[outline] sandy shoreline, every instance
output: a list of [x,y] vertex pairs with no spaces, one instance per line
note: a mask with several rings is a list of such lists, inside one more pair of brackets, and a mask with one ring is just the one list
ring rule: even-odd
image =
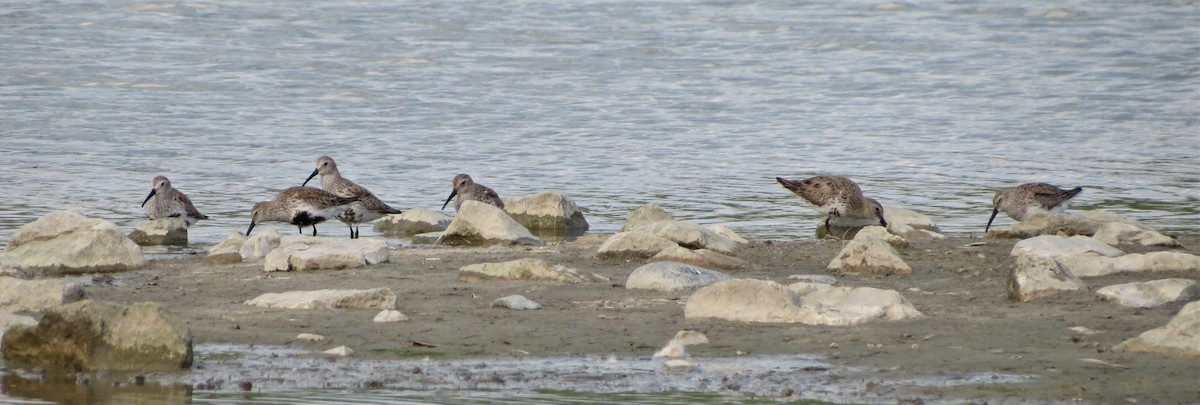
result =
[[[188,321],[197,344],[225,343],[281,346],[317,351],[343,345],[353,348],[357,359],[457,358],[580,355],[650,356],[681,328],[703,330],[712,343],[688,348],[696,358],[748,355],[815,354],[836,365],[879,367],[881,378],[980,372],[1039,375],[1029,384],[931,389],[926,395],[965,398],[1013,397],[1030,400],[1164,403],[1200,401],[1200,389],[1187,381],[1200,374],[1200,361],[1158,354],[1113,352],[1107,349],[1144,331],[1164,324],[1185,304],[1177,303],[1149,309],[1134,309],[1096,300],[1091,292],[1067,293],[1029,303],[1014,303],[1005,298],[1005,280],[1014,262],[1009,253],[1015,241],[986,239],[984,246],[966,246],[983,240],[962,237],[919,243],[900,253],[915,271],[910,276],[845,276],[838,279],[843,286],[897,289],[925,315],[924,319],[840,327],[683,320],[683,305],[691,292],[654,292],[623,289],[624,279],[643,262],[591,257],[602,237],[589,237],[539,248],[512,247],[474,248],[410,247],[393,250],[390,263],[339,271],[263,273],[261,263],[216,266],[203,264],[199,255],[180,260],[154,260],[147,269],[102,276],[86,290],[89,298],[125,303],[159,301]],[[389,287],[398,295],[397,306],[411,321],[385,324],[371,322],[376,310],[284,310],[255,308],[242,303],[263,293],[298,290],[375,288]],[[783,281],[793,274],[826,274],[825,266],[841,247],[841,242],[811,241],[754,241],[736,253],[756,265],[754,269],[731,273],[737,277]],[[461,282],[456,271],[466,264],[517,259],[531,256],[611,278],[609,283],[563,284],[544,282]],[[1111,284],[1176,277],[1200,280],[1197,273],[1116,274],[1084,279],[1093,289]],[[518,293],[543,305],[542,311],[518,311],[487,307],[493,299]],[[1196,254],[1200,236],[1181,237],[1185,252]],[[323,343],[297,341],[296,335],[304,332],[325,335]],[[1081,359],[1098,359],[1128,368],[1097,366]],[[1083,336],[1067,328],[1082,326],[1101,333]],[[1162,250],[1121,246],[1128,252]],[[438,347],[414,347],[413,340]]]

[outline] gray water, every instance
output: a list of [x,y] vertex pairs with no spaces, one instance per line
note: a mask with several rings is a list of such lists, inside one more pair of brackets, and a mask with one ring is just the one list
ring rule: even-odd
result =
[[[1193,1],[956,1],[909,4],[871,1],[499,1],[475,2],[236,1],[99,2],[69,1],[0,3],[0,150],[5,160],[0,198],[0,244],[18,227],[52,210],[71,208],[132,228],[145,217],[139,206],[154,175],[165,174],[213,219],[191,229],[193,243],[211,244],[248,225],[251,204],[304,181],[320,154],[335,157],[345,176],[366,186],[397,208],[439,208],[459,171],[509,197],[556,189],[576,199],[596,232],[615,232],[630,209],[652,201],[686,220],[726,224],[750,238],[808,238],[821,216],[772,180],[826,173],[847,175],[884,203],[931,214],[947,233],[981,233],[994,189],[1037,180],[1086,189],[1072,207],[1113,209],[1170,232],[1200,232],[1200,3]],[[342,223],[322,225],[325,235],[347,234]]]

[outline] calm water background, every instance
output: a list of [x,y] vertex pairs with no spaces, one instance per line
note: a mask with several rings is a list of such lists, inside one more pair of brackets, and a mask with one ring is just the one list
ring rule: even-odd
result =
[[[683,219],[728,225],[750,238],[809,238],[820,216],[772,179],[826,173],[849,175],[882,202],[931,214],[948,233],[981,233],[994,189],[1032,180],[1086,188],[1073,207],[1114,209],[1169,232],[1200,232],[1200,3],[1193,1],[949,1],[907,5],[865,1],[617,1],[357,2],[327,1],[7,2],[0,4],[0,143],[5,168],[0,183],[0,245],[17,227],[55,209],[72,208],[131,228],[144,218],[139,206],[154,175],[165,174],[213,219],[192,228],[192,241],[209,245],[248,225],[251,204],[304,181],[318,155],[333,155],[345,175],[399,208],[439,208],[459,171],[512,197],[552,189],[574,197],[597,232],[615,232],[628,211],[650,201],[664,206]],[[347,234],[342,223],[322,225],[325,235]]]

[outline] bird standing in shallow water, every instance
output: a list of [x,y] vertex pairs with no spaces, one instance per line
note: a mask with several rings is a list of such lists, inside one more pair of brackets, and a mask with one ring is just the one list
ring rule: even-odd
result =
[[826,234],[830,233],[830,220],[835,217],[841,217],[868,220],[877,219],[880,225],[886,227],[887,223],[884,218],[882,205],[876,200],[864,196],[859,186],[847,177],[839,176],[817,176],[801,180],[789,180],[778,177],[775,178],[782,186],[799,196],[820,212],[828,214],[824,223]]
[[336,164],[332,158],[327,156],[321,156],[316,161],[316,167],[302,185],[306,185],[313,177],[320,175],[321,189],[342,197],[359,197],[358,201],[351,204],[351,206],[336,218],[349,225],[351,233],[351,240],[359,237],[358,224],[373,221],[387,214],[399,214],[403,211],[391,207],[382,201],[367,189],[341,176]]
[[505,204],[494,190],[483,185],[475,183],[469,175],[465,174],[458,174],[452,180],[452,191],[443,206],[443,210],[450,201],[454,199],[456,212],[460,208],[463,202],[470,200],[480,201],[497,207],[503,209]]
[[145,212],[151,220],[170,217],[182,217],[189,227],[201,219],[210,219],[196,209],[186,194],[173,188],[168,178],[160,175],[155,177],[152,181],[152,189],[142,203]]
[[314,237],[317,233],[315,225],[331,218],[335,218],[349,208],[349,204],[358,201],[359,197],[342,197],[316,188],[304,187],[291,187],[280,192],[271,200],[256,203],[252,209],[252,221],[246,232],[248,237],[253,228],[260,223],[273,221],[290,223],[299,227],[301,235],[303,226],[312,226]]
[[985,233],[990,229],[990,225],[999,212],[1003,212],[1011,218],[1018,221],[1024,221],[1035,214],[1055,210],[1065,210],[1067,202],[1076,196],[1082,191],[1081,186],[1068,190],[1044,183],[1026,183],[1015,187],[1002,189],[996,192],[993,198],[993,211],[985,229]]

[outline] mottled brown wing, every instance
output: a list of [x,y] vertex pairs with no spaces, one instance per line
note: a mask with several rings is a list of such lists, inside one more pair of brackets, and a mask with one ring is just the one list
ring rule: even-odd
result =
[[1036,188],[1033,197],[1036,202],[1045,209],[1049,210],[1057,207],[1074,197],[1082,191],[1081,186],[1070,190],[1066,190],[1044,183],[1035,183]]
[[487,201],[491,203],[499,208],[504,209],[504,204],[502,200],[496,192],[492,189],[488,187],[484,186],[480,186],[484,195],[487,197]]
[[199,212],[194,206],[192,202],[188,196],[182,192],[178,192],[180,200],[184,207],[187,218],[188,217],[203,219],[209,219],[207,216]]

